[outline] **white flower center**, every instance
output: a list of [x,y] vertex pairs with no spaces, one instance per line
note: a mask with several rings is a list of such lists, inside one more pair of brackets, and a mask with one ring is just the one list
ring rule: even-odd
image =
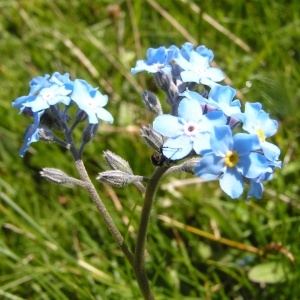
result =
[[189,122],[185,124],[183,130],[185,135],[190,136],[194,136],[198,133],[199,129],[199,127],[197,123],[191,122]]

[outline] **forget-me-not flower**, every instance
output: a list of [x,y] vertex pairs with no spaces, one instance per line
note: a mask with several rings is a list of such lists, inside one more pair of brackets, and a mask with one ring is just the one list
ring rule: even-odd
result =
[[92,88],[90,84],[88,84],[85,80],[77,79],[74,82],[73,91],[71,95],[71,99],[75,101],[79,108],[86,112],[88,116],[89,123],[94,124],[98,123],[98,118],[107,122],[112,123],[113,121],[113,117],[107,110],[103,108],[108,102],[108,95],[103,95],[99,92],[97,88]]
[[233,100],[234,96],[236,95],[236,91],[232,88],[229,85],[225,86],[217,85],[219,86],[214,86],[210,91],[207,103],[212,106],[223,111],[225,115],[243,120],[243,115],[241,112],[241,104],[239,100]]
[[267,172],[272,172],[265,157],[260,153],[254,151],[260,150],[260,144],[257,136],[244,133],[239,133],[233,136],[229,125],[214,127],[211,134],[211,152],[205,154],[199,163],[194,168],[195,175],[205,179],[211,180],[219,177],[220,185],[223,191],[231,197],[236,198],[242,194],[244,186],[244,180],[243,176],[250,179],[253,179]]
[[200,51],[192,50],[190,46],[186,46],[180,51],[179,49],[173,52],[173,59],[183,70],[181,73],[181,77],[183,82],[194,82],[199,83],[210,86],[214,86],[216,82],[223,80],[225,76],[221,70],[217,68],[210,67],[209,63],[212,57],[209,53],[207,48],[200,48]]
[[262,149],[264,154],[268,160],[273,161],[277,160],[280,154],[280,149],[275,145],[266,141],[266,138],[273,136],[276,132],[278,128],[278,124],[276,120],[270,119],[269,114],[262,110],[262,104],[258,103],[246,103],[245,108],[245,112],[244,114],[245,118],[243,122],[243,129],[251,134],[255,134],[259,137],[260,143]]
[[131,74],[135,74],[144,70],[149,72],[150,73],[163,72],[167,74],[171,72],[172,68],[170,64],[170,62],[172,58],[174,50],[179,48],[174,46],[170,46],[169,48],[162,46],[158,48],[149,48],[147,51],[147,60],[138,60],[135,67],[131,69]]
[[169,139],[163,144],[162,152],[168,159],[177,160],[186,157],[193,149],[197,154],[202,154],[210,149],[210,133],[212,126],[217,125],[225,124],[226,119],[221,111],[214,111],[207,114],[203,115],[202,109],[199,102],[195,99],[191,99],[183,98],[180,102],[178,110],[178,117],[176,116],[166,114],[156,117],[153,123],[153,129]]

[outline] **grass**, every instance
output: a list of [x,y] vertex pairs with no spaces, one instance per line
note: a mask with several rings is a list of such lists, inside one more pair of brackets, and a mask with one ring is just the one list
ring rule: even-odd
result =
[[[174,0],[170,6],[163,1],[92,1],[88,0],[58,1],[33,1],[1,0],[0,5],[0,107],[1,111],[0,132],[0,225],[0,299],[142,299],[129,265],[109,234],[87,194],[78,187],[54,185],[40,178],[39,171],[44,167],[60,168],[70,175],[77,176],[70,154],[56,145],[35,142],[22,160],[18,155],[23,133],[30,120],[20,115],[10,105],[15,98],[28,92],[28,83],[32,77],[56,71],[69,72],[72,78],[83,78],[110,96],[108,107],[116,119],[113,126],[102,124],[94,142],[87,146],[84,158],[92,179],[105,167],[102,156],[102,150],[110,149],[130,162],[135,174],[149,176],[154,169],[150,162],[151,151],[146,148],[139,136],[139,125],[152,123],[153,116],[145,112],[140,99],[140,92],[147,88],[162,97],[149,74],[130,75],[130,68],[134,66],[136,59],[144,59],[147,48],[174,44],[179,46],[187,41],[205,45],[214,51],[216,64],[227,74],[227,82],[237,89],[239,98],[243,101],[262,102],[265,110],[280,123],[279,133],[272,139],[282,150],[281,158],[284,166],[267,185],[262,199],[248,202],[242,196],[238,201],[229,199],[220,189],[217,182],[201,183],[190,182],[193,177],[185,175],[171,175],[164,180],[153,210],[147,244],[147,268],[157,299],[300,299],[299,237],[300,231],[299,173],[299,130],[300,70],[299,66],[300,10],[299,1],[215,1],[192,5],[191,1]],[[137,190],[131,186],[116,190],[95,182],[106,205],[129,245],[133,248],[142,200]]]

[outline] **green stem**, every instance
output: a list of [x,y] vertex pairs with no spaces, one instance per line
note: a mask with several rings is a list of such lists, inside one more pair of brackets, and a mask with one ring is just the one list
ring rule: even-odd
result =
[[86,186],[85,188],[89,193],[97,209],[102,216],[109,230],[120,248],[132,266],[134,261],[132,250],[130,250],[128,246],[125,242],[123,237],[115,225],[112,219],[96,190],[87,173],[82,160],[75,160],[75,164],[80,176],[82,181],[86,182]]
[[145,268],[145,262],[144,258],[145,256],[145,250],[146,238],[152,207],[154,202],[155,196],[160,180],[169,167],[168,166],[164,167],[157,167],[148,183],[145,195],[143,208],[141,213],[140,222],[138,230],[136,247],[134,255],[134,262],[133,266],[137,281],[145,299],[148,300],[153,300],[154,296],[151,291],[150,285],[147,276]]

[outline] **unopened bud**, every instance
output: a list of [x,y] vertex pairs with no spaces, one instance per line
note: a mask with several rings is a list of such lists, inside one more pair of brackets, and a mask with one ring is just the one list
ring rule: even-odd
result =
[[59,169],[51,168],[43,168],[41,172],[40,171],[40,175],[50,181],[58,184],[62,184],[70,182],[70,177]]
[[85,121],[87,118],[87,114],[84,110],[80,109],[77,109],[74,119],[74,123],[75,122],[77,123]]
[[103,156],[110,167],[110,168],[114,170],[118,170],[132,175],[133,173],[128,162],[119,156],[112,152],[108,150],[106,151],[104,151]]
[[153,129],[151,125],[147,125],[149,126],[142,126],[141,131],[141,135],[147,145],[153,150],[157,152],[161,152],[161,148],[164,142],[163,136],[154,130]]
[[82,136],[82,140],[84,144],[88,143],[90,141],[94,138],[96,133],[97,133],[99,123],[93,124],[91,124],[89,123],[84,130]]
[[112,186],[117,187],[122,187],[129,184],[134,182],[138,182],[143,180],[143,177],[141,176],[130,175],[130,174],[117,170],[110,170],[99,173],[99,175],[95,178],[98,180],[104,183],[106,183]]
[[160,101],[159,100],[154,94],[148,91],[144,91],[142,94],[142,98],[145,105],[148,110],[156,115],[162,115],[163,113],[163,112]]
[[154,78],[156,83],[158,87],[164,91],[168,91],[170,87],[170,83],[172,82],[171,74],[167,74],[163,72],[157,72],[155,73],[154,74]]

